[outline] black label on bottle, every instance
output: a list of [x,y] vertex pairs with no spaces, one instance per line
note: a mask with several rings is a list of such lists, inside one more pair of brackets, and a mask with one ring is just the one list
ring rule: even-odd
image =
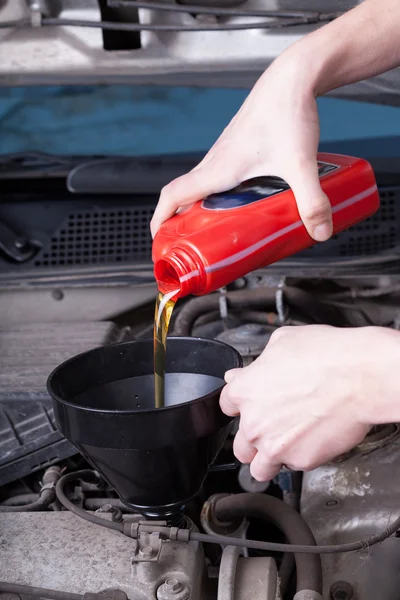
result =
[[[258,177],[244,182],[235,188],[229,191],[211,195],[203,200],[202,207],[209,210],[227,210],[242,207],[258,201],[263,200],[290,189],[288,184],[279,177]],[[318,162],[319,176],[321,177],[338,169],[339,165]]]

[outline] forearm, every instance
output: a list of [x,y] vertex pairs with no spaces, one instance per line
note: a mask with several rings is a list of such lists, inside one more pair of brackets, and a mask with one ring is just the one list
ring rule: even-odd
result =
[[364,349],[356,359],[358,364],[354,368],[360,382],[360,386],[364,385],[365,393],[358,396],[359,406],[359,413],[363,418],[364,422],[375,425],[400,422],[400,379],[399,375],[400,355],[400,332],[386,327],[365,327],[356,330]]
[[307,36],[289,48],[286,54],[300,66],[308,83],[312,88],[315,96],[319,96],[339,87],[365,79],[387,71],[400,65],[400,0],[366,0],[363,3],[329,24]]

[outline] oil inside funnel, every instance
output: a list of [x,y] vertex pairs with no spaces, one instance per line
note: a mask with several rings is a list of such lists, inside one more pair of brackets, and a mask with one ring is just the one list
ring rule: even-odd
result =
[[98,348],[77,356],[60,365],[49,377],[48,390],[52,397],[57,424],[63,434],[116,491],[123,502],[137,509],[148,517],[165,518],[175,513],[198,492],[232,425],[232,419],[223,414],[219,406],[219,398],[224,382],[224,375],[227,370],[241,366],[241,357],[234,349],[218,341],[193,338],[171,337],[168,341],[166,368],[165,408],[154,409],[153,340],[140,340]]

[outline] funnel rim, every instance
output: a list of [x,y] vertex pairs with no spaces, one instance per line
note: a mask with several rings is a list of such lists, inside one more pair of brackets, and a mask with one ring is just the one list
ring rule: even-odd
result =
[[[47,379],[46,385],[47,391],[52,399],[65,406],[71,407],[76,410],[98,414],[123,414],[125,415],[144,414],[148,415],[177,409],[202,402],[212,395],[220,394],[225,385],[225,383],[209,393],[194,399],[178,404],[156,408],[156,407],[140,410],[134,409],[102,409],[90,407],[86,407],[64,399],[52,390],[52,382],[59,372],[63,368],[85,356],[104,350],[105,346],[96,346],[96,347],[73,356],[58,365],[50,374]],[[243,359],[237,349],[224,342],[217,340],[205,338],[188,336],[170,336],[167,341],[180,340],[203,342],[210,342],[221,347],[229,348],[232,353],[238,360],[238,366],[235,368],[243,368]],[[139,342],[152,341],[151,338],[145,339],[130,340],[107,345],[110,347],[115,348],[127,347]]]

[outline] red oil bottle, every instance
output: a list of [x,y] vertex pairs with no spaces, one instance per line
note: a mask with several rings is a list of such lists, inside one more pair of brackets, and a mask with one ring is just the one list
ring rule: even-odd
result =
[[[279,178],[269,177],[260,177],[244,183],[231,191],[210,196],[165,222],[155,237],[153,244],[154,273],[161,292],[166,293],[177,289],[176,298],[188,295],[204,295],[217,289],[252,271],[294,254],[314,244],[300,218],[294,196],[288,185]],[[372,167],[367,161],[351,157],[320,153],[318,157],[319,175],[322,188],[330,200],[333,216],[333,234],[337,233],[372,215],[379,207],[379,195]]]

